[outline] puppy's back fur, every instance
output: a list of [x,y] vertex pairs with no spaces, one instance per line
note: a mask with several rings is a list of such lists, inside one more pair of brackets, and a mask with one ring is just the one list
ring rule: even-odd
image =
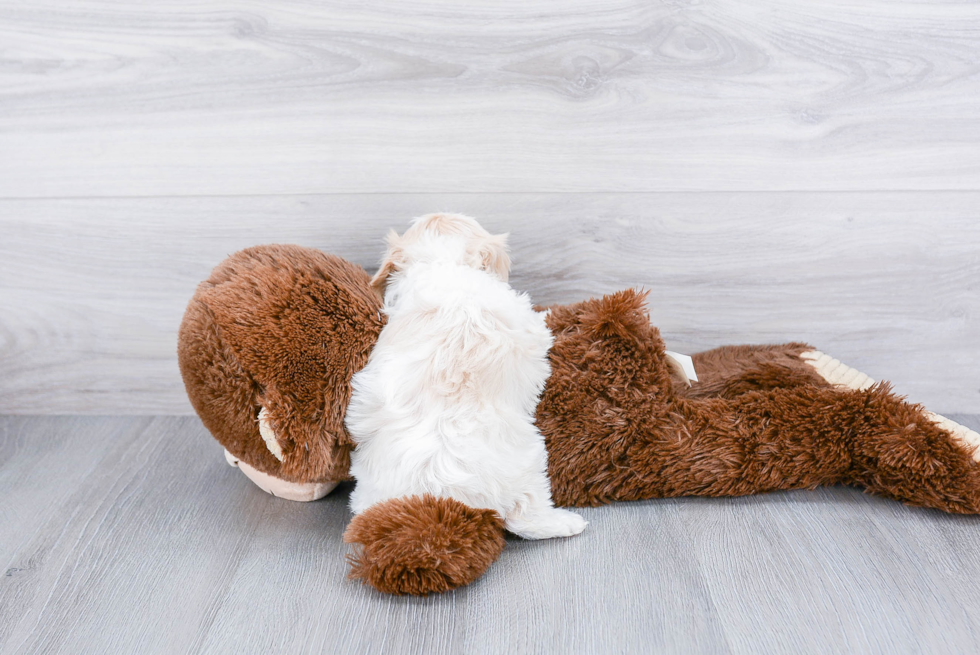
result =
[[387,322],[365,368],[352,379],[353,393],[346,419],[348,429],[357,444],[350,469],[358,483],[351,497],[351,509],[357,514],[386,499],[425,494],[454,498],[472,507],[494,510],[504,517],[509,529],[528,536],[558,536],[536,534],[530,523],[545,525],[542,512],[576,516],[552,507],[544,441],[533,422],[535,408],[550,372],[548,352],[553,340],[543,315],[534,311],[528,297],[511,289],[498,265],[507,260],[502,238],[490,235],[471,219],[463,219],[462,226],[441,216],[439,221],[421,219],[403,236],[389,237],[389,250],[382,271]]

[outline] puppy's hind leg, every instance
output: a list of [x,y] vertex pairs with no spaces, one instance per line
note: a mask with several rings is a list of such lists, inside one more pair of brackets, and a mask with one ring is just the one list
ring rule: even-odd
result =
[[587,522],[579,515],[570,511],[554,507],[550,492],[550,482],[543,470],[535,478],[533,486],[509,513],[505,518],[505,529],[525,539],[544,539],[577,535],[585,529]]
[[544,539],[573,536],[582,532],[588,524],[580,515],[570,511],[553,507],[539,509],[532,512],[526,507],[524,511],[514,510],[505,518],[505,529],[525,539]]

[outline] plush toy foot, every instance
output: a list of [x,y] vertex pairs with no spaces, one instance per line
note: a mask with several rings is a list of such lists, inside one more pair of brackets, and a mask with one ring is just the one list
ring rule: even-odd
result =
[[558,508],[550,508],[549,510],[530,516],[509,516],[505,523],[505,529],[525,539],[545,539],[574,536],[581,533],[588,524],[581,516],[573,512]]
[[337,486],[337,482],[317,483],[296,483],[283,480],[259,471],[232,455],[229,451],[225,450],[225,458],[229,465],[239,468],[251,481],[264,491],[277,497],[295,501],[313,501],[324,497]]
[[503,520],[492,510],[471,508],[453,499],[426,495],[389,500],[375,505],[353,518],[344,535],[344,541],[357,545],[354,554],[347,558],[351,565],[350,579],[359,579],[380,591],[400,595],[424,595],[444,592],[470,583],[479,578],[499,556],[505,544]]
[[[875,384],[875,380],[864,374],[819,351],[811,350],[801,354],[800,357],[816,370],[823,378],[834,386],[856,390],[867,390]],[[974,461],[980,462],[980,434],[947,418],[929,411],[924,411],[925,416],[951,435],[956,441],[970,453]]]

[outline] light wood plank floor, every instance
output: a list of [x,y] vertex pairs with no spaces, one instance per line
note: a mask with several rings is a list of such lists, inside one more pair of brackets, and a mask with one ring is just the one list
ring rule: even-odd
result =
[[[293,503],[265,495],[223,461],[220,449],[194,417],[6,417],[0,419],[0,648],[3,653],[570,653],[964,653],[980,651],[980,519],[911,508],[844,487],[734,499],[675,499],[623,504],[583,510],[591,525],[579,538],[541,542],[510,539],[501,559],[472,587],[425,599],[387,597],[347,580],[341,534],[348,520],[346,487],[314,504]],[[956,420],[978,429],[980,416],[956,416]]]

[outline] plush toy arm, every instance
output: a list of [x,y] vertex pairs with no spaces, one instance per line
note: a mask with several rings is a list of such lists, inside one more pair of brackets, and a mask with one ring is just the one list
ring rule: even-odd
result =
[[353,518],[344,535],[344,541],[355,545],[355,553],[347,558],[351,565],[350,579],[359,579],[380,591],[400,595],[424,595],[443,592],[469,584],[481,576],[499,556],[505,545],[503,519],[492,510],[470,508],[457,500],[426,495],[390,500],[375,505]]

